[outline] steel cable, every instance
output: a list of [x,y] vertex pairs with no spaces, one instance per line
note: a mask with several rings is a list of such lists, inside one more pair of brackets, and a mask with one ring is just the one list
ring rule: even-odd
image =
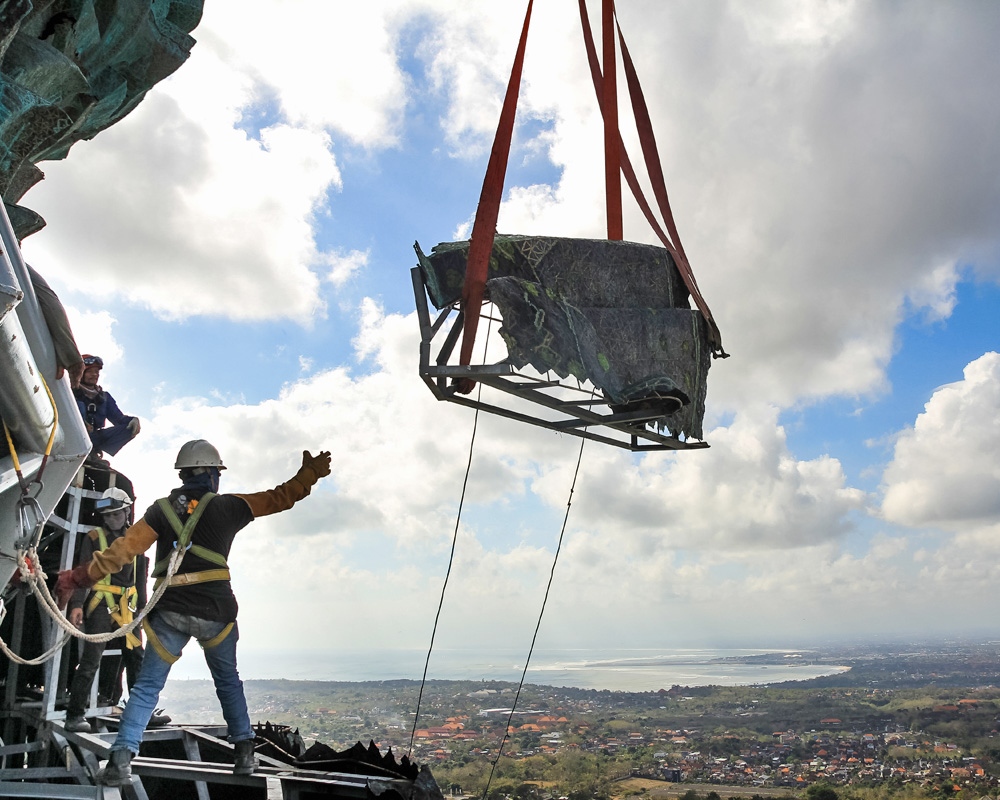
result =
[[[437,610],[435,616],[428,652],[425,662],[408,750],[408,755],[412,754],[413,744],[418,723],[423,692],[425,687],[430,658],[433,648],[441,612],[454,558],[458,534],[471,467],[480,411],[478,403],[481,398],[482,384],[479,382],[477,392],[477,404],[469,447],[467,463],[453,535],[448,563]],[[485,365],[491,325],[488,321],[483,350],[483,362]]]
[[511,710],[508,716],[503,735],[496,757],[493,761],[483,797],[486,800],[491,783],[498,763],[502,755],[504,746],[509,736],[510,724],[524,684],[526,674],[535,645],[552,584],[564,537],[581,462],[585,439],[581,439],[578,457],[568,497],[566,509],[546,589],[531,643]]

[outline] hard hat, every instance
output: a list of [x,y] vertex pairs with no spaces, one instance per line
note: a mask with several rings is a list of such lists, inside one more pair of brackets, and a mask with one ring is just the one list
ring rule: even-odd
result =
[[88,354],[84,354],[82,357],[84,365],[88,367],[95,365],[99,368],[103,368],[103,361],[101,357]]
[[116,487],[112,487],[104,491],[100,499],[95,502],[95,510],[100,513],[105,514],[120,510],[125,510],[132,506],[133,501],[124,490]]
[[177,469],[204,467],[215,467],[221,470],[226,469],[222,462],[221,456],[216,448],[206,440],[200,439],[187,442],[179,449],[174,468]]

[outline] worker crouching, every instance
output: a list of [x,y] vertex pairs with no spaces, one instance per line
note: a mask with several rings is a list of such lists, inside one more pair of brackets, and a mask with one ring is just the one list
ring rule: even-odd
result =
[[94,555],[89,564],[60,574],[56,589],[61,603],[79,586],[87,586],[118,570],[156,542],[156,562],[152,574],[159,586],[167,571],[169,557],[176,547],[187,551],[162,597],[143,623],[148,642],[142,667],[122,716],[108,765],[99,777],[108,786],[120,786],[131,781],[130,759],[138,753],[143,734],[172,666],[190,639],[195,637],[203,649],[222,708],[230,742],[236,746],[236,774],[251,774],[256,768],[251,724],[236,661],[238,605],[231,586],[227,560],[235,535],[257,517],[285,511],[309,494],[313,484],[330,473],[330,453],[325,451],[316,456],[304,451],[302,465],[293,478],[271,490],[250,494],[218,494],[221,470],[225,469],[217,449],[203,439],[183,444],[175,462],[183,484],[148,508],[142,519],[129,528],[125,536]]

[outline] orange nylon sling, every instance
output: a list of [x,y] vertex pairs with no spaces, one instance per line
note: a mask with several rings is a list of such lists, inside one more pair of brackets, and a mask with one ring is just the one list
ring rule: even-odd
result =
[[[686,287],[709,327],[709,336],[715,357],[728,357],[722,346],[721,333],[701,292],[682,246],[670,206],[647,105],[615,12],[614,0],[602,0],[602,42],[604,62],[603,75],[598,59],[584,0],[578,0],[585,45],[595,90],[604,121],[606,208],[609,240],[623,240],[621,185],[620,179],[623,174],[642,213],[658,238],[671,255]],[[473,226],[462,295],[463,338],[460,353],[460,365],[470,365],[483,300],[510,148],[533,0],[529,0],[520,38]],[[664,232],[643,193],[621,138],[618,122],[615,37],[616,28],[641,147],[656,202],[670,235]],[[469,378],[456,380],[456,392],[466,394],[472,391],[476,382]]]
[[[515,59],[512,69],[472,231],[461,305],[464,316],[463,338],[460,354],[460,365],[470,365],[488,273],[488,266],[493,245],[512,136],[519,89],[533,0],[529,0]],[[473,380],[464,378],[457,381],[457,391],[464,394],[471,392],[475,385]]]
[[[684,283],[709,326],[710,338],[718,356],[728,357],[722,347],[721,334],[708,306],[701,293],[683,249],[670,207],[649,115],[634,67],[619,26],[618,31],[629,90],[644,157],[656,200],[673,241],[665,234],[653,215],[639,185],[633,169],[623,147],[621,151],[622,171],[639,206],[657,236],[673,257]],[[602,100],[606,95],[603,87],[605,82],[598,64],[595,47],[584,0],[579,0],[579,5],[584,38],[596,93],[603,114],[605,110]]]

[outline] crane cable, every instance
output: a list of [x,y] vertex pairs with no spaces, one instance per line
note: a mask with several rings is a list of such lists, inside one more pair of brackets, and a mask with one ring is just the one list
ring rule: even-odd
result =
[[581,438],[579,453],[567,501],[566,509],[542,604],[519,684],[505,727],[504,732],[496,757],[492,762],[490,773],[483,795],[483,800],[487,798],[490,785],[505,744],[509,736],[510,725],[525,679],[526,674],[535,645],[552,584],[562,545],[572,503],[573,496],[581,464],[583,451],[587,439]]
[[[412,754],[415,733],[418,724],[423,692],[425,687],[431,654],[433,649],[437,628],[453,563],[458,534],[471,467],[480,409],[479,404],[483,386],[479,383],[477,393],[477,402],[469,447],[468,457],[453,534],[449,558],[432,630],[431,637],[423,672],[409,745],[408,754]],[[483,354],[483,361],[485,365],[490,332],[491,317],[487,317],[487,333],[484,339]],[[462,324],[461,314],[456,320],[455,325]]]

